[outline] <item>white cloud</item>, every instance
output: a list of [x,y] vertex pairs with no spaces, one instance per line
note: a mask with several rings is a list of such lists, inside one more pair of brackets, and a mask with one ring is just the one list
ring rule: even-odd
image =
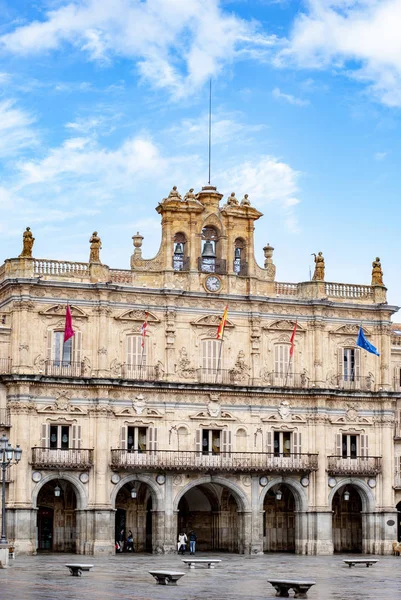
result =
[[85,53],[90,60],[99,61],[106,64],[116,56],[132,59],[143,77],[159,88],[168,88],[175,97],[187,96],[197,89],[210,77],[218,74],[223,67],[244,53],[256,51],[263,54],[276,41],[274,36],[264,36],[258,30],[254,21],[250,22],[223,11],[218,0],[89,0],[70,2],[55,10],[47,11],[44,21],[34,21],[0,37],[0,43],[4,49],[16,54],[29,55],[53,51],[66,43]]
[[309,100],[305,100],[300,98],[298,98],[290,94],[284,93],[278,88],[274,88],[272,94],[275,99],[282,100],[290,104],[298,106],[306,106],[310,104]]
[[300,201],[298,197],[299,191],[298,181],[300,173],[284,162],[275,157],[267,155],[252,161],[247,161],[218,174],[217,179],[219,181],[220,191],[228,194],[235,190],[238,200],[246,192],[253,205],[262,210],[270,205],[278,208],[283,214],[287,227],[294,232],[299,230],[294,208]]
[[401,0],[305,0],[306,10],[298,15],[294,23],[286,48],[280,51],[276,59],[278,65],[289,65],[305,68],[334,68],[342,71],[349,76],[367,84],[369,92],[378,100],[390,107],[401,106],[401,37],[400,33],[401,13]]
[[27,112],[22,109],[17,107],[15,100],[4,100],[0,102],[0,158],[8,158],[23,150],[37,145],[38,141],[38,137],[37,133],[32,126],[35,122],[35,118]]
[[376,152],[374,156],[375,160],[380,162],[381,161],[382,161],[387,157],[388,153],[386,152]]
[[[242,114],[237,112],[217,112],[212,118],[212,139],[213,147],[223,144],[226,144],[234,140],[243,142],[250,139],[251,135],[264,129],[266,125],[251,125],[241,122]],[[198,145],[207,146],[209,130],[209,117],[207,113],[197,118],[189,119],[183,119],[178,126],[171,128],[168,132],[175,137],[180,144],[189,145]]]

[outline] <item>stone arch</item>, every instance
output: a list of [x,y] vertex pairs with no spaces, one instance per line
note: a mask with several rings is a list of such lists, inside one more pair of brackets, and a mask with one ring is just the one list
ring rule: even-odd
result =
[[37,501],[39,493],[43,486],[53,480],[67,480],[72,486],[76,495],[77,505],[77,510],[83,510],[87,509],[88,501],[87,488],[81,483],[79,479],[68,473],[63,473],[61,474],[49,474],[42,478],[35,486],[32,493],[32,505],[35,510],[37,507]]
[[162,490],[162,486],[156,483],[153,478],[147,475],[137,474],[133,474],[122,478],[119,483],[114,486],[110,496],[110,499],[112,507],[115,508],[116,501],[118,493],[124,486],[126,484],[134,481],[138,481],[147,485],[148,485],[152,498],[153,504],[154,502],[153,510],[158,511],[163,510],[163,502],[164,496]]
[[335,496],[336,492],[347,485],[355,487],[359,494],[362,502],[362,512],[374,512],[376,509],[376,503],[374,495],[371,489],[364,481],[351,478],[345,478],[338,482],[336,486],[332,489],[329,495],[328,502],[329,507],[331,510],[334,496]]
[[295,500],[296,512],[306,512],[308,509],[308,500],[306,492],[304,487],[297,481],[288,477],[276,477],[269,481],[268,483],[262,491],[260,495],[260,510],[263,511],[263,507],[266,494],[274,486],[282,484],[287,485],[292,492],[294,496]]
[[243,490],[238,485],[219,476],[208,476],[206,475],[196,480],[189,483],[179,492],[177,494],[173,502],[173,510],[178,512],[178,506],[181,499],[189,490],[200,485],[208,483],[215,483],[227,488],[232,492],[235,498],[240,512],[245,511],[251,511],[251,506],[249,500]]

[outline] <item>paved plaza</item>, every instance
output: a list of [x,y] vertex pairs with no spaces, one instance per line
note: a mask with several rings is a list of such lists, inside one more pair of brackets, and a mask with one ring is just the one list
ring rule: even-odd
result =
[[[125,554],[106,558],[60,554],[18,557],[7,570],[0,570],[0,598],[18,600],[225,600],[251,599],[256,600],[269,600],[275,597],[275,592],[266,579],[276,577],[313,579],[318,583],[307,595],[312,600],[358,600],[395,599],[401,597],[401,557],[378,556],[380,562],[370,568],[362,567],[349,568],[341,562],[347,555],[323,556],[299,556],[284,554],[269,554],[253,557],[216,553],[214,557],[223,559],[221,565],[212,571],[204,567],[189,570],[177,555],[163,556],[139,554]],[[154,568],[177,570],[185,572],[177,587],[158,586],[148,572]],[[78,562],[94,564],[92,571],[79,578],[71,577],[64,564]],[[207,556],[199,553],[198,557]]]

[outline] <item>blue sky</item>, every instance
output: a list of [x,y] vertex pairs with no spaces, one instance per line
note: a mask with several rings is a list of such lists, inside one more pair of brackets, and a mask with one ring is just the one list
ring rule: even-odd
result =
[[102,261],[115,268],[129,268],[133,234],[138,230],[144,235],[144,255],[151,258],[157,251],[160,239],[159,218],[154,209],[175,184],[183,195],[191,186],[197,190],[207,182],[207,121],[209,77],[213,82],[213,119],[212,182],[224,195],[235,191],[239,200],[246,193],[264,216],[255,226],[256,257],[262,265],[264,244],[273,244],[278,281],[308,280],[313,252],[323,251],[326,261],[326,280],[370,284],[371,262],[377,255],[381,257],[390,302],[401,305],[401,282],[398,263],[401,255],[400,214],[401,0],[35,0],[0,0],[0,203],[3,217],[0,224],[0,258],[15,256],[20,252],[22,230],[29,224],[35,236],[34,256],[87,261],[90,235],[96,229],[103,240]]

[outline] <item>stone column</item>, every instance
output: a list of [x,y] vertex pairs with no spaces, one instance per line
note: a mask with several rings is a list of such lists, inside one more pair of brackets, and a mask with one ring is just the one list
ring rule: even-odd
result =
[[166,474],[165,491],[164,514],[164,529],[163,552],[167,554],[176,553],[177,549],[176,539],[177,537],[177,519],[178,511],[173,511],[173,503],[174,499],[173,488],[173,474]]
[[239,541],[238,546],[240,554],[250,554],[252,546],[252,513],[251,509],[246,511],[238,511],[239,519]]
[[251,331],[250,335],[251,357],[251,378],[254,385],[258,385],[260,382],[260,340],[261,336],[260,317],[251,315]]
[[320,387],[324,384],[323,369],[323,347],[324,323],[321,318],[322,317],[317,317],[313,323],[314,335],[314,378],[316,387]]
[[260,507],[260,494],[259,475],[252,475],[251,492],[252,516],[252,526],[250,552],[252,554],[263,554],[263,511]]
[[175,329],[176,311],[172,309],[167,308],[165,315],[166,318],[165,323],[165,339],[166,361],[165,369],[167,376],[167,378],[171,377],[174,379],[175,348]]
[[[93,554],[114,554],[114,511],[111,506],[110,501],[110,494],[108,477],[109,473],[110,450],[109,433],[109,419],[114,416],[109,406],[107,399],[102,399],[97,405],[93,406],[91,412],[96,417],[95,430],[95,438],[96,458],[93,470],[94,482],[94,491],[93,496],[89,498],[90,507],[93,512],[93,529],[94,535]],[[106,390],[100,390],[102,395],[107,394]]]
[[391,325],[386,325],[381,327],[380,336],[380,342],[381,340],[380,349],[380,387],[385,390],[390,389],[390,383],[391,343]]
[[33,368],[30,362],[31,332],[33,332],[33,328],[29,326],[31,320],[30,315],[34,308],[34,303],[29,298],[29,286],[23,286],[21,289],[21,296],[20,300],[14,302],[13,321],[13,330],[11,338],[11,346],[12,372],[17,373],[32,373]]
[[97,355],[97,368],[95,371],[97,377],[109,377],[109,360],[108,351],[110,347],[108,326],[109,322],[110,309],[107,304],[107,293],[101,293],[100,302],[100,306],[96,310],[98,314],[97,325],[98,325],[97,338],[97,348],[94,348],[95,352]]

